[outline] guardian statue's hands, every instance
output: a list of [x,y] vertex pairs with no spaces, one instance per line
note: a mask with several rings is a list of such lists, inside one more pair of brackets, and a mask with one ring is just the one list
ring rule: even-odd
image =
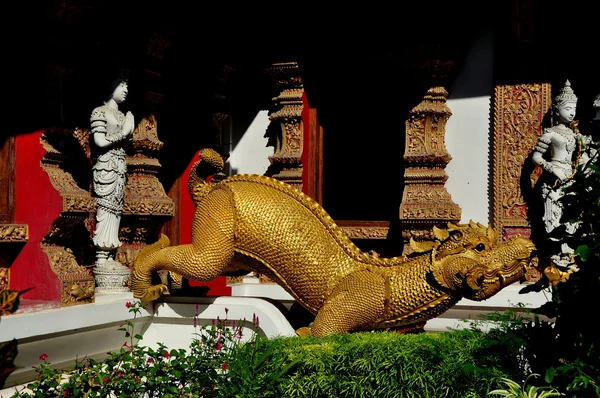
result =
[[133,114],[129,111],[128,111],[125,118],[125,122],[124,123],[122,132],[124,137],[127,137],[132,134],[135,128],[134,118]]

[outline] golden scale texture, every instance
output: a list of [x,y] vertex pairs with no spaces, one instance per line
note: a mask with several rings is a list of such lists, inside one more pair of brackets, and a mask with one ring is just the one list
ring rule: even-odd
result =
[[[243,174],[232,176],[214,185],[206,184],[206,175],[199,175],[202,159],[192,170],[189,187],[197,207],[193,220],[191,244],[170,246],[166,237],[143,250],[135,261],[131,284],[135,297],[145,301],[153,300],[169,290],[167,285],[151,285],[153,272],[166,270],[190,280],[207,282],[226,272],[237,270],[256,271],[268,276],[282,287],[315,316],[310,332],[317,336],[363,330],[371,330],[423,325],[426,321],[443,313],[463,297],[479,300],[487,299],[508,285],[524,278],[525,268],[529,266],[534,247],[530,240],[519,237],[498,244],[493,230],[478,223],[455,225],[450,223],[447,229],[434,228],[435,241],[413,243],[414,253],[409,257],[381,258],[361,251],[336,224],[319,204],[289,184],[264,176]],[[211,158],[211,172],[217,172],[223,163],[215,160],[215,152],[205,148],[201,153],[201,159]]]

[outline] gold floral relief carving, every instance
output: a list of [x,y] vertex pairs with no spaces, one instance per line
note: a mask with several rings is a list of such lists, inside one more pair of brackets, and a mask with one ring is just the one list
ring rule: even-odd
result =
[[28,224],[0,224],[0,243],[9,242],[27,242],[29,238],[28,231]]
[[[551,105],[551,87],[549,83],[505,85],[495,87],[494,116],[493,169],[493,204],[494,212],[492,224],[498,232],[499,239],[506,239],[517,233],[528,237],[530,233],[530,224],[528,218],[527,205],[522,193],[522,173],[526,162],[542,130],[542,122]],[[533,173],[529,179],[532,187],[539,174]]]
[[54,273],[62,280],[89,280],[93,279],[88,269],[79,265],[72,250],[69,248],[52,244],[42,243],[41,245],[42,249],[48,258],[50,266]]
[[91,198],[90,193],[78,186],[72,175],[66,171],[58,164],[51,161],[47,158],[43,158],[41,163],[42,167],[48,174],[50,181],[53,186],[59,193],[73,197],[73,200],[78,200],[81,198]]
[[157,130],[157,124],[155,116],[152,113],[150,116],[143,118],[136,128],[133,133],[133,145],[134,149],[141,149],[155,151],[159,151],[163,146],[163,142],[159,141]]
[[95,295],[95,284],[94,280],[65,280],[61,282],[61,306],[66,307],[76,305],[93,303]]
[[125,189],[125,196],[123,210],[123,215],[146,216],[158,216],[156,222],[162,224],[167,220],[162,217],[170,217],[174,215],[174,202],[166,193],[162,184],[156,175],[161,166],[154,154],[161,149],[163,144],[158,138],[157,121],[154,115],[150,115],[139,122],[134,131],[133,144],[132,150],[128,151],[127,162],[128,166],[127,183]]
[[9,289],[10,283],[9,285],[10,275],[9,268],[4,267],[0,267],[0,291],[7,289]]
[[274,178],[292,185],[302,191],[302,179],[303,167],[301,159],[303,148],[303,131],[302,114],[304,105],[302,100],[304,89],[300,75],[300,70],[296,62],[273,64],[268,71],[273,75],[276,86],[280,88],[279,94],[272,99],[272,107],[269,118],[272,123],[279,123],[281,134],[274,134],[270,139],[274,148],[273,156],[269,156],[270,166],[265,174]]
[[359,227],[341,226],[340,228],[347,234],[350,239],[386,239],[388,234],[389,228],[381,226],[382,227]]

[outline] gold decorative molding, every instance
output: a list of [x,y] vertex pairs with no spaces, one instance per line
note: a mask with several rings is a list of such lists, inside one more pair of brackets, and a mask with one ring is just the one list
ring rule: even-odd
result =
[[[300,75],[299,65],[295,62],[277,63],[272,65],[268,72],[274,77],[276,86],[281,88],[279,95],[273,98],[273,106],[269,117],[271,125],[267,132],[270,144],[274,146],[274,154],[268,158],[271,163],[265,174],[291,185],[302,191],[302,179],[303,167],[301,159],[303,148],[303,132],[302,113],[304,105],[302,100],[304,89]],[[278,123],[279,129],[275,128]]]
[[350,239],[386,239],[389,231],[389,222],[367,221],[341,220],[335,223],[347,234]]
[[0,224],[0,243],[25,243],[29,240],[28,229],[28,224]]
[[497,232],[500,240],[504,240],[518,234],[528,238],[532,232],[528,215],[527,204],[522,191],[524,181],[528,181],[529,187],[533,187],[539,175],[539,170],[533,169],[526,171],[526,162],[530,155],[542,130],[542,122],[551,106],[551,87],[549,83],[505,85],[495,87],[493,150],[493,216],[492,225]]
[[452,199],[445,187],[447,176],[445,169],[451,158],[445,147],[445,126],[452,113],[446,104],[448,93],[443,87],[435,87],[429,89],[421,102],[411,110],[409,118],[406,122],[406,145],[404,157],[405,165],[405,170],[404,174],[405,186],[399,212],[400,223],[405,241],[411,238],[418,239],[432,239],[425,231],[430,231],[432,226],[449,222],[459,222],[461,217],[461,209]]
[[0,267],[0,292],[5,289],[9,289],[10,283],[10,275],[9,268],[5,267]]

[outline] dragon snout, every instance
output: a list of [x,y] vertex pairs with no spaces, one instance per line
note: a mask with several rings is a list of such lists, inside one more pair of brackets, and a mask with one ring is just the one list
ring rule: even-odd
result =
[[512,247],[516,247],[521,249],[526,253],[526,257],[532,257],[535,253],[537,249],[534,243],[529,239],[524,238],[518,235],[514,237],[509,241]]

